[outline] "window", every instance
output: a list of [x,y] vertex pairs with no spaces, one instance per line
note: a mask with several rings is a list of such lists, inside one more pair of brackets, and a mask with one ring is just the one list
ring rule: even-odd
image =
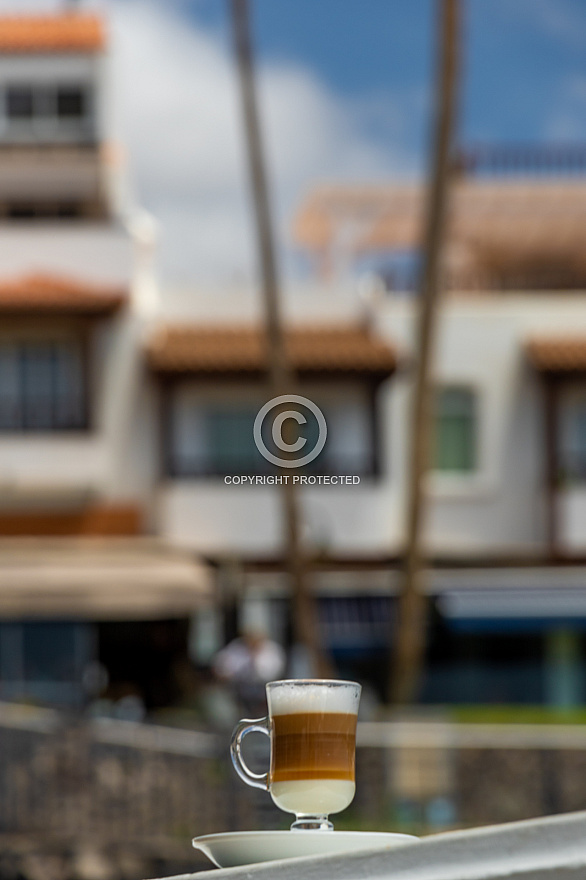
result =
[[[375,412],[376,403],[369,389],[348,389],[335,397],[333,395],[316,400],[325,417],[328,429],[327,440],[323,451],[308,468],[317,472],[333,474],[370,476],[377,472]],[[317,439],[317,424],[311,420],[307,426],[303,426],[303,434],[308,440],[307,448],[312,449]]]
[[30,120],[33,116],[33,89],[29,86],[10,86],[6,92],[6,114],[10,120]]
[[52,431],[84,428],[86,423],[83,357],[81,344],[75,341],[50,342],[33,341],[29,342],[0,343],[0,431]]
[[222,474],[250,473],[262,470],[263,459],[256,448],[253,433],[253,427],[257,412],[257,408],[227,407],[222,409],[212,409],[208,411],[206,420],[209,469],[211,473]]
[[17,82],[6,85],[4,97],[4,109],[8,137],[38,138],[42,140],[91,134],[91,92],[89,86],[84,84],[35,83]]
[[54,209],[50,207],[45,207],[44,217],[55,217],[59,219],[76,219],[83,215],[84,207],[82,203],[78,202],[63,202],[56,205]]
[[10,219],[21,220],[29,220],[38,217],[35,205],[31,203],[18,203],[7,206],[6,214]]
[[[186,384],[176,387],[171,397],[169,426],[168,469],[172,476],[210,476],[272,474],[276,468],[261,455],[254,440],[254,422],[264,399],[261,395],[255,396],[253,389],[240,393],[219,388],[217,393]],[[351,387],[329,388],[316,395],[307,394],[323,411],[328,428],[327,440],[323,450],[304,470],[309,474],[352,475],[373,475],[376,469],[373,409],[374,403],[370,389]],[[285,442],[294,443],[300,436],[305,440],[304,451],[314,450],[319,437],[319,426],[311,411],[306,412],[307,421],[299,425],[288,419],[284,424],[282,431]],[[268,416],[263,423],[263,439],[268,449],[277,456],[284,454],[275,444],[272,434],[272,419]]]
[[83,90],[78,87],[62,87],[57,89],[56,103],[57,101],[57,117],[67,119],[78,119],[86,116],[86,96]]
[[193,400],[189,389],[180,389],[173,398],[172,407],[169,471],[175,476],[216,475],[263,472],[264,460],[256,448],[253,435],[253,427],[258,407],[254,405],[231,403],[210,403]]
[[33,700],[71,704],[79,703],[84,699],[83,672],[94,659],[96,645],[91,624],[66,621],[35,622],[30,621],[0,622],[0,699]]
[[562,401],[561,416],[561,433],[560,454],[561,476],[572,481],[583,482],[586,478],[586,394],[578,388],[566,393]]
[[437,391],[435,402],[435,433],[434,466],[436,470],[443,472],[466,473],[474,471],[477,466],[477,407],[475,391],[460,387],[447,387]]
[[19,201],[9,203],[4,206],[5,216],[13,220],[21,220],[25,221],[36,220],[68,220],[83,217],[86,207],[83,203],[70,201],[58,202],[41,202]]

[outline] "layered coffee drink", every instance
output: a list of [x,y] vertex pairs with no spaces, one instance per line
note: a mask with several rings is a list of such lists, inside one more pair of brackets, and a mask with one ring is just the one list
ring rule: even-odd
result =
[[336,813],[346,808],[352,801],[355,791],[355,747],[359,689],[354,683],[332,682],[330,686],[323,682],[292,681],[275,683],[276,687],[267,686],[272,743],[269,791],[276,805],[286,811],[299,815]]

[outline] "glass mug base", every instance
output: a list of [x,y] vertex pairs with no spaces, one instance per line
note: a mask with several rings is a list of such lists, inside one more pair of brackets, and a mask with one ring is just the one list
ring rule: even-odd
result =
[[[267,718],[240,721],[233,732],[230,749],[233,765],[240,778],[249,785],[268,791],[277,807],[296,816],[291,830],[331,830],[333,826],[327,815],[342,811],[351,803],[355,792],[354,774],[356,723],[361,687],[358,683],[336,680],[307,680],[271,681],[266,686],[269,714]],[[261,774],[252,772],[242,758],[242,739],[251,732],[263,733],[271,739],[271,764],[269,772]]]
[[339,812],[347,808],[353,799],[355,792],[355,785],[354,781],[325,779],[314,779],[283,782],[273,782],[270,788],[271,797],[277,807],[286,812],[293,813],[299,816],[303,815],[320,816]]
[[302,831],[306,830],[325,831],[333,831],[334,829],[333,823],[328,820],[327,815],[297,815],[296,821],[290,826],[290,831]]

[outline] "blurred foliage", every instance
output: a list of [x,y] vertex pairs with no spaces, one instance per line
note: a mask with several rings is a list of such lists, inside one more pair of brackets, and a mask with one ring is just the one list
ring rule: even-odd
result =
[[463,705],[446,708],[446,718],[451,721],[463,723],[533,724],[586,724],[586,707],[562,708],[534,705],[536,706],[492,705]]

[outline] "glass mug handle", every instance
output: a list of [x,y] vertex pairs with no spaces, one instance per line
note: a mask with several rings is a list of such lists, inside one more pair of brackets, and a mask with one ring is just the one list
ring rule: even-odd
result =
[[270,738],[269,717],[257,719],[244,719],[238,722],[233,732],[230,747],[230,753],[233,765],[240,778],[249,785],[266,791],[269,787],[269,773],[255,773],[248,768],[242,756],[242,741],[247,734],[254,732],[263,733]]

